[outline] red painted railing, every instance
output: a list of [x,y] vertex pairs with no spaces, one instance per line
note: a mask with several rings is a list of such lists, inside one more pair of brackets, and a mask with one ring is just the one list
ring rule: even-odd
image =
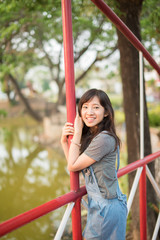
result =
[[[68,203],[76,201],[81,199],[86,193],[85,185],[78,190],[77,192],[73,191],[72,191],[62,196],[52,200],[35,208],[28,211],[10,219],[0,224],[0,237],[1,237],[14,230],[38,218],[65,205]],[[149,155],[143,159],[135,161],[135,162],[130,164],[123,168],[118,171],[118,178],[124,176],[124,175],[134,171],[138,168],[144,166],[153,161],[157,158],[160,157],[160,151],[157,152],[150,155]],[[81,232],[79,236],[77,234],[77,240],[81,239],[82,235]]]
[[126,174],[131,173],[131,172],[136,170],[137,168],[142,167],[155,160],[156,158],[160,157],[160,151],[157,152],[152,154],[151,154],[147,156],[140,160],[138,160],[134,162],[119,170],[117,176],[120,177]]
[[48,213],[57,209],[71,202],[73,202],[80,198],[87,193],[85,187],[81,187],[78,192],[72,191],[64,195],[50,201],[37,207],[30,210],[17,216],[10,219],[0,224],[0,237],[32,221],[33,221],[38,218],[43,216]]
[[160,76],[160,68],[159,66],[152,57],[139,40],[132,32],[124,23],[112,10],[103,0],[90,0],[110,19],[110,20],[116,27],[132,44],[137,50],[142,52],[144,57],[146,58],[146,59],[157,72]]
[[[63,29],[64,51],[65,73],[66,95],[67,118],[67,121],[73,123],[75,118],[76,112],[75,90],[74,68],[73,46],[72,27],[72,15],[71,4],[71,0],[62,0],[62,15]],[[82,230],[81,229],[81,208],[80,201],[76,201],[75,205],[72,211],[72,229],[73,239],[77,240],[77,239],[81,240],[83,238],[80,238]],[[76,192],[79,191],[79,173],[77,172],[71,172],[70,175],[70,182],[71,190]],[[69,138],[69,142],[70,140],[72,138]]]

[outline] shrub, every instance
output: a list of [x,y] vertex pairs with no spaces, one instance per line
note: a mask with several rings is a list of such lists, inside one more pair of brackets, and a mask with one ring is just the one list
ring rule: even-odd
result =
[[149,113],[149,120],[150,126],[155,127],[160,127],[160,106],[157,106],[149,110],[148,115]]
[[0,109],[0,118],[2,118],[7,117],[7,113],[4,109]]
[[116,125],[119,124],[117,125],[122,124],[125,122],[125,117],[124,112],[119,110],[115,110],[115,121]]

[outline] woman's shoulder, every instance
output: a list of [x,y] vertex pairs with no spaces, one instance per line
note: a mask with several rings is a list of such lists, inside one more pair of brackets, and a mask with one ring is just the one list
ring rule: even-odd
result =
[[98,134],[97,135],[94,139],[96,141],[105,141],[106,143],[106,141],[111,143],[115,143],[115,138],[107,131],[105,130],[103,131]]
[[101,138],[115,138],[106,130],[101,131],[100,133],[98,133],[96,137]]

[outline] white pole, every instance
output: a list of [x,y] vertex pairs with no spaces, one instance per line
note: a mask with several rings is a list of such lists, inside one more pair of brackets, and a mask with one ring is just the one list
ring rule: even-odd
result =
[[143,57],[142,52],[139,52],[139,72],[140,80],[139,78],[140,84],[140,159],[143,159],[144,157],[144,92],[143,75]]
[[147,165],[146,167],[146,173],[153,187],[157,194],[159,199],[160,199],[160,187],[159,189],[158,185],[152,175]]
[[62,236],[67,223],[69,217],[72,211],[73,207],[75,203],[73,202],[71,203],[69,203],[67,207],[64,215],[60,224],[57,232],[54,238],[54,240],[60,240]]
[[132,186],[129,197],[127,203],[128,215],[135,195],[136,191],[139,181],[143,168],[144,167],[139,167],[141,168],[138,168],[135,176],[134,181],[132,185]]
[[153,235],[152,240],[156,240],[158,235],[158,233],[160,226],[160,212],[158,216],[158,217],[154,231]]

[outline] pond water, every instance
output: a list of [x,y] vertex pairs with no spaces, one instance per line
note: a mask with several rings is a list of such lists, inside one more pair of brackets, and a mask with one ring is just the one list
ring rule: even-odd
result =
[[[3,121],[0,125],[0,207],[0,223],[19,214],[38,206],[66,193],[69,191],[69,175],[66,168],[66,163],[62,154],[56,149],[49,147],[44,147],[34,141],[33,140],[35,136],[39,136],[43,130],[40,124],[31,124],[28,120],[22,121],[20,125],[17,121]],[[57,228],[64,213],[66,207],[63,207],[36,220],[16,230],[1,238],[1,239],[14,240],[48,240],[53,239]],[[70,227],[70,222],[67,228],[68,230]],[[69,238],[63,238],[68,240]]]

